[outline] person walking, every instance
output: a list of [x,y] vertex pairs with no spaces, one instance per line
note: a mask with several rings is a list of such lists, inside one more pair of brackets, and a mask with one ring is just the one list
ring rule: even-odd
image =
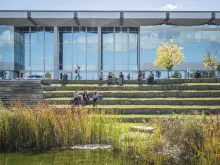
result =
[[80,68],[77,64],[77,70],[75,71],[76,75],[75,80],[77,80],[77,77],[79,81],[80,79]]

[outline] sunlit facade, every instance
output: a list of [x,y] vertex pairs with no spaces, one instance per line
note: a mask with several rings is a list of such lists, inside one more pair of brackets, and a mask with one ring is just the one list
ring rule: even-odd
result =
[[132,78],[137,78],[137,71],[142,70],[148,72],[151,70],[156,71],[161,71],[164,78],[167,75],[164,69],[155,67],[153,63],[156,57],[156,50],[161,43],[171,39],[178,45],[183,48],[185,58],[183,63],[174,67],[173,70],[178,70],[184,77],[188,67],[192,71],[203,70],[207,70],[203,65],[201,54],[208,49],[220,56],[220,25],[220,16],[219,12],[205,12],[199,13],[193,12],[189,13],[183,12],[99,12],[23,12],[0,11],[0,71],[5,73],[5,78],[16,78],[24,75],[40,75],[44,76],[47,72],[51,73],[52,78],[61,79],[64,72],[67,72],[69,79],[75,79],[77,66],[81,67],[80,75],[82,80],[97,80],[102,70],[107,78],[108,72],[112,72],[117,76],[122,71],[126,77],[130,73]]

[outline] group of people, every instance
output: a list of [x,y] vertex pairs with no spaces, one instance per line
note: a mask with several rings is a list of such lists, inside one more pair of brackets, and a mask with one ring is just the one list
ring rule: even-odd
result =
[[[114,83],[113,80],[116,79],[119,85],[123,85],[125,81],[124,80],[124,76],[122,72],[120,72],[119,77],[118,76],[117,80],[112,72],[109,72],[107,79],[108,80],[108,84],[112,84]],[[145,78],[145,72],[143,71],[139,71],[138,74],[138,81],[141,85],[142,82]],[[151,84],[153,83],[154,77],[153,71],[150,71],[149,75],[147,79],[148,83]],[[66,72],[65,72],[63,76],[62,82],[62,86],[63,85],[67,84],[68,76]],[[78,78],[80,79],[80,74],[79,76],[80,71],[80,67],[78,66],[77,65],[77,70],[74,72],[77,74],[75,80]],[[101,84],[104,80],[104,76],[103,72],[101,72],[99,78],[99,79],[101,82]],[[127,76],[127,79],[129,80],[131,79],[130,72]]]
[[74,98],[71,102],[72,105],[80,105],[78,104],[86,105],[93,104],[93,107],[97,106],[98,99],[102,99],[100,98],[102,97],[97,91],[96,89],[92,97],[93,98],[90,98],[88,92],[86,91],[84,91],[83,95],[80,95],[77,89],[74,94]]
[[[142,82],[145,78],[145,72],[143,71],[139,71],[138,74],[138,81],[141,85]],[[124,76],[122,72],[120,72],[119,77],[118,76],[117,81],[119,85],[123,85],[124,83]],[[111,72],[109,72],[107,79],[108,80],[108,84],[112,84],[113,83],[113,79],[115,78],[113,73]],[[152,84],[154,79],[154,76],[153,71],[150,71],[149,75],[147,80],[149,84]],[[102,71],[99,78],[99,81],[100,79],[102,83],[104,79],[104,75]],[[131,76],[130,77],[130,72],[127,76],[127,79],[130,80]]]
[[[145,78],[145,72],[139,71],[138,77],[138,81],[141,85],[142,82]],[[148,84],[152,84],[154,79],[154,76],[153,71],[150,71],[147,81],[148,81]]]

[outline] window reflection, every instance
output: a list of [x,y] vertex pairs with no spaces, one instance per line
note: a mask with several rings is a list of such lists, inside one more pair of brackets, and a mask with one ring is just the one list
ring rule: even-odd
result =
[[138,32],[138,28],[117,27],[116,27],[112,29],[111,30],[110,32],[108,28],[102,28],[102,69],[111,71],[118,70],[136,70],[137,68],[137,44]]

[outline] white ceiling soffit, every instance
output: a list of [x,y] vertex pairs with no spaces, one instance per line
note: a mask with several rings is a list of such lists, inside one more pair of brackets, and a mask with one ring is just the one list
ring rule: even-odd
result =
[[166,18],[166,12],[124,12],[124,26],[141,26],[154,25],[158,24],[163,23]]
[[4,12],[6,11],[2,12],[0,10],[0,24],[7,25],[22,26],[33,26],[33,24],[28,20],[27,16],[27,12]]
[[76,26],[76,24],[74,20],[74,13],[72,12],[31,12],[31,17],[38,25],[43,26]]
[[95,27],[99,26],[103,27],[112,26],[119,26],[120,12],[77,12],[79,21],[81,26],[88,26]]
[[168,22],[172,24],[183,26],[192,26],[204,24],[207,24],[210,19],[211,21],[212,15],[212,13],[210,12],[170,12],[170,17]]

